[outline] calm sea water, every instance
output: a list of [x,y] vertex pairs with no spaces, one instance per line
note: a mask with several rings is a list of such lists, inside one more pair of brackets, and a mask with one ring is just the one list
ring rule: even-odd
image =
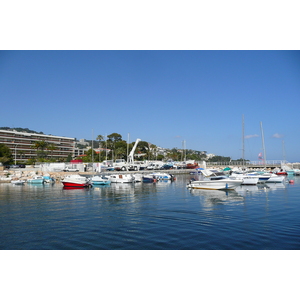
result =
[[64,190],[60,182],[53,185],[34,185],[14,186],[10,184],[0,184],[0,228],[1,232],[0,249],[105,249],[109,250],[118,249],[199,249],[300,249],[300,177],[287,177],[294,180],[294,184],[287,183],[240,187],[234,191],[218,191],[190,190],[185,187],[191,175],[179,175],[175,182],[159,182],[155,184],[117,184],[89,189]]

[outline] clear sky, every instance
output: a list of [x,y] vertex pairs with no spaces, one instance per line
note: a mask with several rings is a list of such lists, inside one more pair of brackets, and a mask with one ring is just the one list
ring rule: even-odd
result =
[[300,133],[299,119],[300,107],[300,51],[294,51],[0,51],[0,100],[2,108],[0,126],[22,127],[54,135],[90,139],[94,136],[118,132],[126,141],[129,133],[131,142],[138,138],[161,147],[172,148],[182,148],[182,142],[186,141],[186,149],[203,150],[212,153],[237,159],[242,157],[242,118],[244,114],[245,150],[245,159],[256,160],[262,149],[260,121],[263,127],[267,160],[285,159],[289,161],[300,161],[299,141]]

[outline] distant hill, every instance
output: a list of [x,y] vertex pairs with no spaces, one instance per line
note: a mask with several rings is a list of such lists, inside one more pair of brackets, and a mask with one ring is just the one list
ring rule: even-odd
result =
[[40,134],[44,134],[43,132],[39,132],[32,130],[31,130],[27,128],[16,128],[4,127],[0,127],[0,130],[9,130],[13,131],[14,130],[20,132],[33,133]]

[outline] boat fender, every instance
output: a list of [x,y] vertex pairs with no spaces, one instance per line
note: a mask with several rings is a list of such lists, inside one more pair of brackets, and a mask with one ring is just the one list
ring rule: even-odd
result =
[[289,183],[294,184],[294,180],[289,180]]

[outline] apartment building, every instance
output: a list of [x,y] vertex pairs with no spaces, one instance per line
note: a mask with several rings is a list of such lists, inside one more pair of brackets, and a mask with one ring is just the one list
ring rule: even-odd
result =
[[70,153],[74,157],[75,142],[75,138],[71,138],[51,135],[40,134],[34,133],[20,132],[13,130],[0,130],[0,143],[4,144],[10,148],[14,157],[15,162],[22,161],[26,161],[29,159],[33,159],[37,157],[37,149],[34,149],[34,144],[38,141],[44,141],[55,146],[56,149],[49,150],[45,149],[51,157],[56,158],[54,159],[63,158],[61,159],[67,158]]

